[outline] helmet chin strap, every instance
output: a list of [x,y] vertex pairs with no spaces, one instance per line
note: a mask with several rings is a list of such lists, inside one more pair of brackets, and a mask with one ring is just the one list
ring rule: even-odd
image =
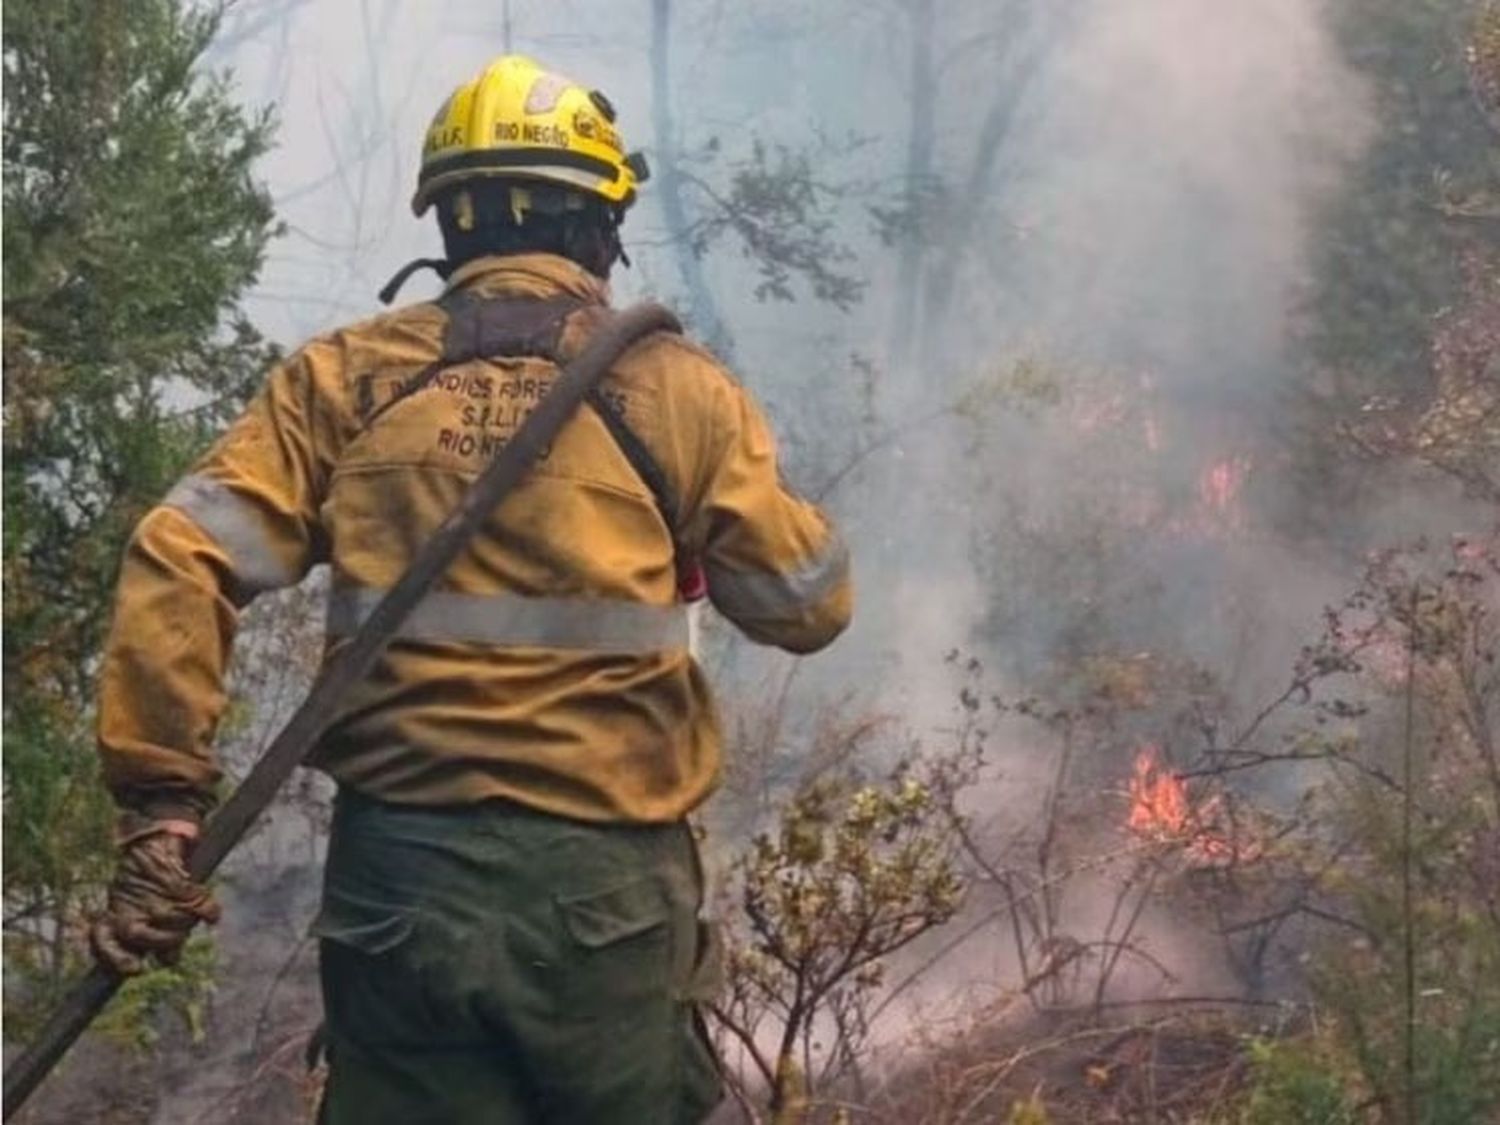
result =
[[625,250],[620,234],[620,230],[623,219],[623,210],[615,210],[613,214],[613,221],[610,225],[607,237],[609,238],[611,244],[609,249],[614,259],[618,261],[627,269],[632,267],[632,261]]
[[431,269],[445,282],[456,267],[447,258],[419,258],[411,261],[399,269],[378,293],[378,297],[382,304],[390,305],[406,282],[413,274],[424,269]]

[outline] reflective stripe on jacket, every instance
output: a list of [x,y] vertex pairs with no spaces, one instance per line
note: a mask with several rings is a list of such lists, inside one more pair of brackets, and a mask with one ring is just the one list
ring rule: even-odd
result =
[[[437,805],[504,796],[550,812],[594,820],[665,821],[685,815],[711,791],[720,763],[719,733],[707,687],[687,648],[686,610],[678,600],[674,539],[702,561],[712,603],[753,639],[802,653],[820,648],[842,631],[852,609],[847,553],[824,515],[780,484],[771,432],[751,398],[708,353],[664,332],[633,347],[604,380],[602,394],[649,450],[678,500],[681,527],[668,529],[658,503],[596,413],[583,409],[410,618],[372,675],[353,692],[313,762],[342,783],[391,801]],[[246,412],[136,529],[126,553],[101,674],[99,736],[107,780],[124,803],[165,809],[207,807],[219,775],[210,746],[225,703],[223,677],[239,608],[261,592],[293,584],[318,562],[332,565],[329,645],[351,634],[555,378],[557,366],[533,357],[478,360],[445,368],[425,389],[403,396],[403,388],[442,354],[446,314],[424,302],[315,339],[276,368]],[[558,256],[519,255],[481,259],[457,271],[449,284],[482,295],[546,298],[567,294],[590,302],[568,318],[560,351],[575,354],[606,292],[594,277]]]

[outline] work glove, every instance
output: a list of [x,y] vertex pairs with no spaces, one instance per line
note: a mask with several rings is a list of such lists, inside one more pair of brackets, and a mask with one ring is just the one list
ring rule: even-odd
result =
[[197,825],[189,821],[157,820],[129,812],[122,815],[116,841],[119,852],[115,875],[109,889],[107,909],[91,928],[91,944],[98,961],[124,976],[145,972],[149,955],[162,965],[175,965],[190,931],[200,922],[216,923],[221,911],[207,886],[190,878],[186,866],[186,857],[197,835]]

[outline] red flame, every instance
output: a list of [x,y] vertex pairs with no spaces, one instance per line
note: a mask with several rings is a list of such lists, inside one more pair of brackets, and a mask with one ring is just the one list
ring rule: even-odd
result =
[[1153,454],[1161,452],[1162,443],[1160,427],[1154,414],[1147,414],[1144,423],[1144,436],[1147,447]]
[[1169,839],[1179,836],[1188,829],[1190,816],[1185,784],[1172,772],[1161,767],[1158,748],[1146,743],[1138,753],[1129,787],[1130,809],[1127,826],[1131,831],[1144,836]]
[[1222,514],[1228,514],[1238,498],[1251,467],[1251,458],[1244,456],[1233,456],[1218,460],[1207,467],[1200,476],[1198,485],[1200,499],[1206,508]]
[[1149,743],[1142,746],[1136,757],[1129,785],[1130,806],[1126,826],[1132,832],[1150,842],[1180,846],[1196,862],[1217,864],[1253,858],[1260,853],[1258,846],[1239,846],[1221,826],[1223,807],[1219,797],[1214,797],[1195,805],[1191,799],[1184,779],[1161,764],[1159,748]]

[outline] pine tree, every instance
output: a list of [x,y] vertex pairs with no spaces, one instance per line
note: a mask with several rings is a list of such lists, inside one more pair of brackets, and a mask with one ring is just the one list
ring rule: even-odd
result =
[[205,74],[200,64],[221,14],[184,0],[14,0],[4,6],[4,282],[3,597],[6,980],[30,985],[6,1013],[14,1019],[46,1001],[75,964],[82,926],[109,871],[111,809],[97,778],[92,726],[93,681],[122,548],[132,526],[246,398],[273,353],[238,309],[276,230],[271,199],[252,171],[273,135],[268,113],[247,113],[233,101],[227,76]]
[[[1500,244],[1500,158],[1489,58],[1497,9],[1492,0],[1337,0],[1329,8],[1345,57],[1367,79],[1375,133],[1348,183],[1321,216],[1304,339],[1310,365],[1296,396],[1303,431],[1295,449],[1306,487],[1298,496],[1295,518],[1320,532],[1364,490],[1381,487],[1382,478],[1368,466],[1415,455],[1421,460],[1421,416],[1444,406],[1444,338],[1478,332],[1455,324],[1484,316]],[[1350,452],[1370,455],[1347,471]],[[1472,435],[1485,442],[1482,425]]]

